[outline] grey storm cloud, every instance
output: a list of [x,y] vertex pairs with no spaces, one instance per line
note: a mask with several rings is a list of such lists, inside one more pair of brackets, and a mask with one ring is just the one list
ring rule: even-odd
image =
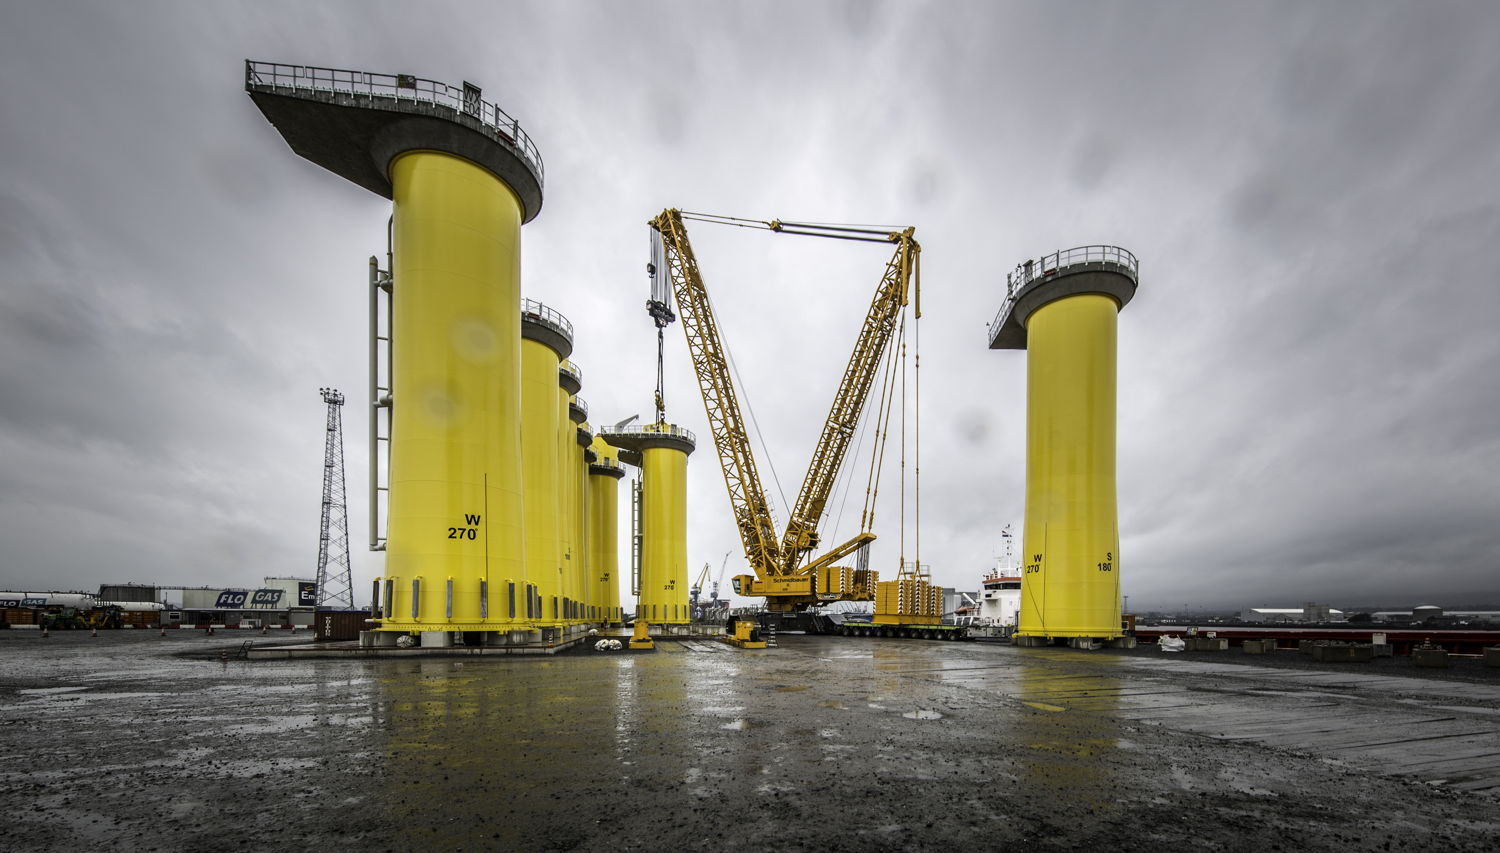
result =
[[[1500,244],[1500,13],[1489,3],[1119,3],[425,4],[213,4],[9,3],[0,19],[0,287],[0,587],[91,588],[104,581],[248,585],[269,574],[310,574],[315,566],[322,449],[321,385],[343,388],[356,590],[382,570],[365,550],[365,258],[383,253],[388,203],[295,157],[241,91],[245,57],[473,81],[523,122],[547,159],[546,206],[524,233],[524,287],[574,321],[589,410],[599,423],[650,412],[656,342],[644,311],[647,219],[665,206],[752,217],[915,225],[924,248],[922,350],[921,557],[942,584],[971,589],[996,556],[1002,527],[1023,520],[1025,354],[984,349],[1007,269],[1027,257],[1082,243],[1119,243],[1142,258],[1141,292],[1120,318],[1119,474],[1122,584],[1136,606],[1500,602],[1500,335],[1490,247]],[[701,227],[692,236],[760,430],[766,474],[791,499],[888,250]],[[681,334],[670,328],[666,367],[669,414],[704,440],[690,465],[692,561],[744,570]],[[894,481],[885,482],[877,568],[916,556],[914,531],[899,549]],[[848,535],[861,482],[826,524]]]

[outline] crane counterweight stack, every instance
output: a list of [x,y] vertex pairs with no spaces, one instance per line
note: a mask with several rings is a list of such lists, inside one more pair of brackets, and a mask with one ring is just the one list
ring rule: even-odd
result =
[[[817,557],[810,556],[821,544],[819,526],[877,377],[886,369],[880,414],[888,419],[896,359],[890,355],[889,344],[902,335],[906,306],[914,305],[914,317],[920,317],[920,249],[912,228],[896,229],[753,220],[666,210],[651,221],[653,292],[647,306],[659,329],[657,410],[662,411],[661,329],[673,319],[669,298],[675,297],[738,530],[752,574],[732,578],[736,594],[766,597],[769,610],[788,611],[840,600],[874,600],[879,573],[868,569],[864,549],[877,537],[868,529],[873,519],[876,467],[872,465],[859,534]],[[718,325],[683,220],[688,219],[768,230],[776,233],[892,244],[896,247],[870,305],[783,533],[778,534],[755,461]],[[858,568],[836,565],[852,555]]]

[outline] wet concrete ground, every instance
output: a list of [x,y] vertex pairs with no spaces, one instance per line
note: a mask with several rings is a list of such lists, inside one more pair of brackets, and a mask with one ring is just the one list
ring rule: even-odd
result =
[[1238,656],[1209,661],[989,645],[783,635],[778,649],[748,653],[706,641],[661,644],[654,654],[573,653],[547,659],[222,661],[217,656],[258,634],[126,631],[101,634],[0,631],[0,843],[6,850],[291,848],[311,845],[373,850],[943,850],[1024,845],[1029,850],[1500,850],[1500,682],[1428,680],[1348,669],[1292,671],[1248,665]]

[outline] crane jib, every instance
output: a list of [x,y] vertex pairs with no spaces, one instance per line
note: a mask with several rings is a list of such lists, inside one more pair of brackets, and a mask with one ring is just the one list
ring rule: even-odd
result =
[[[866,555],[865,546],[876,537],[867,531],[803,566],[802,557],[819,543],[817,525],[860,420],[866,400],[913,284],[920,288],[919,251],[913,228],[893,229],[745,219],[666,209],[649,223],[659,236],[666,276],[670,280],[739,532],[749,564],[759,580],[798,577],[852,554]],[[731,377],[718,326],[683,222],[683,218],[769,230],[778,233],[867,242],[896,243],[896,252],[887,264],[845,370],[784,533],[778,540]],[[811,585],[779,583],[770,593],[800,607],[818,602]]]

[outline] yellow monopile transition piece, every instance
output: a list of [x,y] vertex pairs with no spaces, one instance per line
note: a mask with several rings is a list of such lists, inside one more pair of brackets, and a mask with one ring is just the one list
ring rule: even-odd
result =
[[575,541],[579,527],[576,482],[578,465],[577,424],[583,422],[582,412],[570,402],[581,387],[581,374],[576,365],[565,359],[558,370],[555,404],[558,415],[558,429],[555,436],[557,450],[555,476],[557,481],[558,499],[559,564],[560,570],[559,593],[547,615],[555,610],[560,621],[571,624],[581,621],[581,575],[582,551],[586,543]]
[[1116,493],[1116,352],[1118,303],[1111,297],[1093,292],[1059,298],[1036,309],[1026,322],[1027,376],[1027,420],[1026,523],[1023,542],[1025,571],[1018,634],[1022,636],[1116,638],[1121,636]]
[[[686,531],[686,482],[687,448],[679,442],[665,440],[658,443],[644,442],[642,452],[642,517],[643,535],[641,551],[640,587],[637,618],[656,624],[684,624],[691,620],[688,598]],[[668,424],[652,424],[643,429],[648,432],[656,431],[668,436],[676,427]]]
[[524,595],[517,614],[533,617],[529,620],[539,626],[556,626],[562,621],[553,614],[553,603],[561,594],[561,572],[559,513],[562,505],[558,475],[560,465],[558,457],[559,413],[557,405],[559,363],[568,354],[556,348],[569,349],[565,338],[554,332],[539,311],[532,317],[523,317],[522,365],[521,382],[523,406],[521,428],[523,454],[522,465],[525,488],[525,538],[528,581],[535,586],[534,596]]
[[579,622],[598,623],[598,585],[593,576],[592,566],[593,556],[590,549],[588,485],[590,480],[588,458],[592,453],[593,432],[587,422],[580,422],[575,429],[575,443],[572,450],[571,486],[573,490],[573,509],[575,553],[573,570],[575,574],[575,587],[578,591]]
[[591,445],[597,457],[589,467],[588,504],[589,561],[598,589],[596,599],[602,612],[601,621],[614,624],[622,623],[618,573],[618,480],[624,476],[624,470],[618,459],[618,451],[596,435]]
[[400,341],[394,348],[392,434],[386,576],[390,615],[381,622],[382,631],[506,631],[513,621],[505,604],[509,584],[525,585],[521,447],[519,279],[521,204],[513,191],[490,172],[458,157],[420,150],[398,156],[391,165],[394,206],[393,326]]

